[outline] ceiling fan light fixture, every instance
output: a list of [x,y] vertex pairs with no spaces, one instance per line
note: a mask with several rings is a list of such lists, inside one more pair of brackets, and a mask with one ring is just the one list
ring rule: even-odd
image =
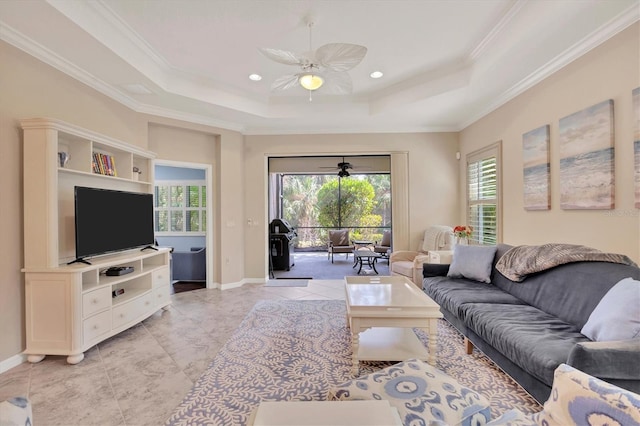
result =
[[350,173],[345,169],[343,169],[338,172],[338,176],[341,178],[345,177],[349,177],[350,175]]
[[300,76],[299,80],[299,84],[304,88],[311,91],[314,91],[320,88],[324,83],[324,79],[318,75],[309,73],[304,75]]

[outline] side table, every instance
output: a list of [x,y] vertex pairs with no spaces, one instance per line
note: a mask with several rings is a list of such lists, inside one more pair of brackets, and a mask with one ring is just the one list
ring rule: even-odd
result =
[[376,261],[383,256],[382,255],[371,250],[366,249],[354,250],[354,263],[353,268],[359,266],[357,273],[360,274],[362,270],[363,264],[366,260],[367,265],[377,274],[379,274],[375,267]]

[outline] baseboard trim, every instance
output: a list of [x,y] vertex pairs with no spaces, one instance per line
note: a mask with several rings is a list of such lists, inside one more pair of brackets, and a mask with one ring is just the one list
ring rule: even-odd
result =
[[0,374],[5,372],[27,361],[27,355],[23,354],[18,354],[5,360],[0,362]]

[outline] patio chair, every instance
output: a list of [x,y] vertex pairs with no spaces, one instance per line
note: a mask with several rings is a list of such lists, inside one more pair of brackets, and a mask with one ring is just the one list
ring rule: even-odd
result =
[[378,245],[377,240],[374,245],[374,252],[379,253],[386,258],[388,252],[391,248],[391,231],[386,229],[383,233],[382,239]]
[[344,229],[340,230],[329,230],[328,253],[328,258],[330,258],[333,264],[334,258],[334,253],[346,253],[348,260],[348,254],[353,252],[355,246],[350,244],[350,237],[348,229]]

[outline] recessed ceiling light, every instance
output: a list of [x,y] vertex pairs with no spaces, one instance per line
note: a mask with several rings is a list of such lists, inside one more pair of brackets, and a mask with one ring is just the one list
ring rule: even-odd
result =
[[260,81],[262,78],[262,76],[258,74],[250,74],[249,77],[250,80],[255,81]]
[[384,74],[380,71],[375,71],[370,74],[370,76],[371,78],[376,79],[381,78],[383,75]]

